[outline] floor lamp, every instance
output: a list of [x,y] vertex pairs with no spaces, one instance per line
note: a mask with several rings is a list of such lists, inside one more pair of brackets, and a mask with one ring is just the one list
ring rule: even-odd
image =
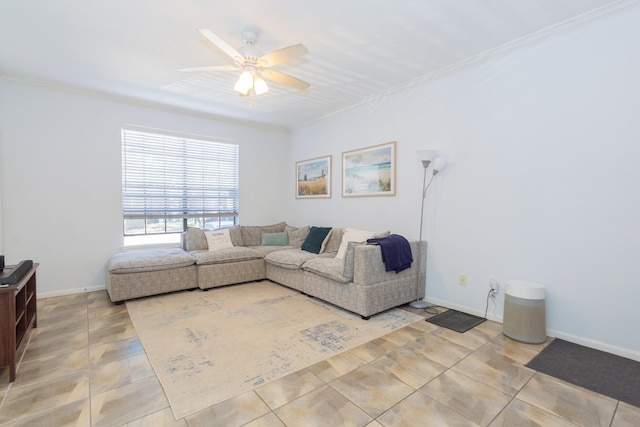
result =
[[[423,176],[420,222],[419,243],[422,239],[424,211],[424,204],[427,191],[435,175],[437,175],[446,165],[446,161],[442,158],[437,158],[437,151],[431,150],[422,150],[417,152],[422,163],[424,171]],[[417,260],[416,299],[408,305],[414,308],[424,309],[428,307],[428,303],[422,299],[419,298],[420,282],[421,261],[424,255],[420,254]],[[427,174],[427,169],[433,160],[432,174],[427,184],[426,178]],[[424,287],[424,282],[422,284]]]

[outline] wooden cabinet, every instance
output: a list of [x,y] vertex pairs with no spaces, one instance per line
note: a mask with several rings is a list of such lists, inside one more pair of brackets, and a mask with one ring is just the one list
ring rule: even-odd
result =
[[18,283],[0,288],[0,367],[8,366],[10,370],[10,381],[14,382],[16,374],[16,353],[29,329],[37,327],[36,272],[38,264],[34,263],[30,270],[26,273]]

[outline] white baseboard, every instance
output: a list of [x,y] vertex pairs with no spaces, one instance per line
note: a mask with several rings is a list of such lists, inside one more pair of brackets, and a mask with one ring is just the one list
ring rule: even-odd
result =
[[[425,298],[426,301],[433,305],[445,307],[451,309],[457,310],[465,313],[475,315],[481,317],[485,317],[484,311],[480,311],[476,309],[470,307],[464,306],[447,301],[429,298]],[[494,314],[492,306],[490,302],[486,318],[489,320],[495,321],[502,324],[502,318]]]
[[[570,342],[592,348],[623,357],[637,361],[640,361],[640,352],[589,339],[571,334],[562,331],[551,329],[547,329],[546,334],[550,337],[558,338]],[[473,308],[464,306],[447,301],[429,298],[425,298],[431,305],[436,305],[483,317],[485,313]],[[491,303],[487,315],[487,319],[500,323],[504,320],[491,312]]]
[[94,292],[99,291],[106,290],[106,288],[103,284],[103,286],[88,287],[72,289],[68,289],[59,291],[55,291],[40,293],[39,291],[37,294],[37,299],[42,299],[52,297],[63,296],[84,293]]

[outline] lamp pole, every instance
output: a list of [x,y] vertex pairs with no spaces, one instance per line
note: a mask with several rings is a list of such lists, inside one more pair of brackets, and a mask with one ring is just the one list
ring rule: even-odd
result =
[[[424,203],[426,195],[426,192],[433,178],[433,174],[427,186],[426,181],[427,170],[430,162],[429,160],[423,160],[423,165],[424,169],[423,178],[420,221],[419,236],[419,249],[423,249],[421,243],[422,239],[424,210]],[[419,298],[420,281],[421,271],[421,261],[423,257],[422,251],[420,251],[417,262],[416,296],[416,300],[411,302],[409,305],[414,308],[424,309],[428,307],[428,303],[422,299]],[[426,255],[425,257],[425,263],[426,261]]]

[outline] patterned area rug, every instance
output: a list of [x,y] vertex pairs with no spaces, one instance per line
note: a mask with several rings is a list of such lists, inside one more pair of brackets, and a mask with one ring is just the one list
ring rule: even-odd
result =
[[131,319],[154,369],[167,395],[175,417],[182,418],[253,388],[284,376],[418,321],[424,321],[423,317],[398,308],[373,316],[367,321],[352,313],[270,282],[266,281],[212,289],[207,292],[197,291],[175,293],[126,302]]

